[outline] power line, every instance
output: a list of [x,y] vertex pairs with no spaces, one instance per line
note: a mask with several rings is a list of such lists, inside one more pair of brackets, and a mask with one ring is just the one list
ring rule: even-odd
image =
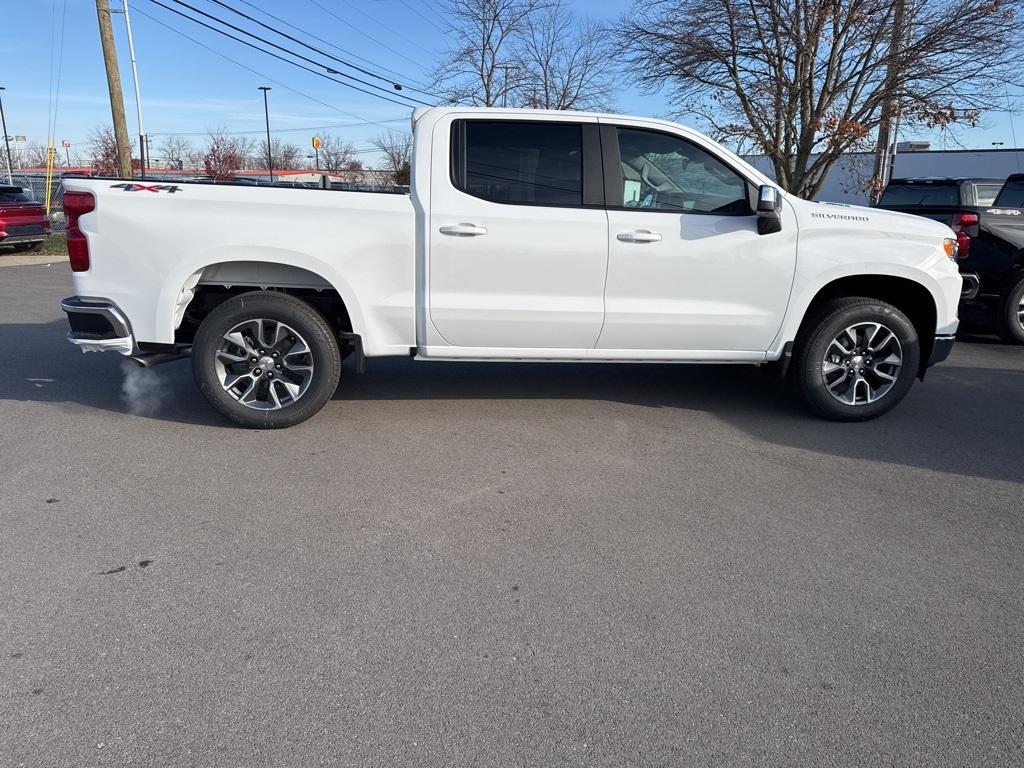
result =
[[437,24],[430,18],[419,10],[413,5],[405,0],[399,0],[400,3],[419,16],[441,33],[447,33],[447,29]]
[[386,30],[390,33],[430,55],[435,55],[437,51],[433,51],[423,46],[415,40],[394,29],[393,27],[383,23],[348,0],[340,0],[342,3],[380,27]]
[[[345,73],[336,70],[319,61],[310,58],[228,22],[221,18],[190,5],[182,0],[170,0],[173,2],[220,24],[286,53],[292,56],[324,69],[328,73],[340,76],[366,86],[421,105],[429,106],[429,103],[403,94],[395,94],[390,90]],[[210,0],[216,3],[233,11],[231,8],[218,0]],[[199,23],[197,19],[191,19]]]
[[[407,107],[414,106],[406,102],[427,106],[429,103],[399,94],[394,94],[395,98],[370,91],[332,77],[327,74],[303,65],[274,53],[207,23],[186,14],[157,0],[148,1],[190,21],[200,25],[263,53],[364,94]],[[213,15],[204,12],[180,0],[170,0],[173,2],[228,27],[291,55],[320,67],[331,73],[381,90],[385,89],[352,76],[337,71],[321,63],[297,53],[220,19]],[[398,101],[403,98],[407,101]]]
[[[365,58],[330,41],[302,29],[246,0],[237,0],[240,2],[267,17],[274,20],[327,46],[342,53],[365,63],[393,76],[400,81],[427,88],[425,84],[406,75],[401,74],[377,62],[370,62]],[[431,95],[428,91],[419,90],[419,92]]]
[[[306,48],[366,75],[377,79],[389,84],[396,90],[402,91],[403,85],[394,80],[335,56],[321,49],[311,45],[293,36],[281,31],[239,10],[220,0],[209,0],[209,1],[258,25],[278,35],[294,42]],[[428,93],[424,95],[435,95]],[[371,87],[381,87],[375,85]],[[416,91],[417,89],[409,89]]]
[[394,54],[420,68],[421,64],[380,40],[360,29],[350,22],[319,3],[315,0],[308,1],[321,10],[370,40],[374,42]]
[[[49,139],[55,139],[59,108],[59,104],[62,78],[62,68],[64,49],[67,6],[67,0],[64,0],[61,19],[60,36],[59,55],[57,67],[56,92],[53,99],[52,120],[48,127]],[[56,4],[56,0],[54,0],[54,9]],[[51,62],[52,60],[52,49],[51,51]]]
[[383,128],[389,127],[382,122],[368,120],[362,116],[348,111],[291,87],[242,63],[211,47],[201,42],[181,31],[137,8],[136,12],[191,42],[205,49],[245,70],[279,86],[295,94],[352,118],[362,121],[366,124],[378,125]]

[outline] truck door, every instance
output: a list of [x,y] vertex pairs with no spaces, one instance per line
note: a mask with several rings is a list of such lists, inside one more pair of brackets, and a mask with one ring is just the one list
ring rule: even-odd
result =
[[784,219],[783,232],[761,236],[757,230],[757,218],[751,207],[753,185],[710,150],[681,135],[628,125],[602,125],[609,190],[609,264],[606,294],[606,321],[597,348],[692,351],[697,357],[703,351],[764,353],[781,327],[792,286],[796,255],[796,225]]
[[428,343],[468,348],[513,349],[536,348],[581,350],[595,347],[604,316],[604,284],[608,259],[607,216],[603,206],[603,185],[597,120],[526,117],[518,119],[468,119],[439,122],[432,141],[451,150],[432,153],[427,283],[429,318],[440,339],[427,329]]

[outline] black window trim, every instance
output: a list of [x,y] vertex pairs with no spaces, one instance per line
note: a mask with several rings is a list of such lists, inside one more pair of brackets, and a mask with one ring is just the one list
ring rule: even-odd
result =
[[[604,169],[606,210],[654,213],[674,215],[703,215],[741,217],[757,216],[751,204],[752,196],[756,196],[759,185],[754,183],[748,176],[725,159],[719,156],[687,137],[673,132],[657,128],[615,123],[601,123],[601,137],[604,150]],[[612,201],[620,198],[622,194],[623,184],[618,136],[618,129],[644,131],[659,134],[685,142],[710,155],[729,168],[746,185],[748,212],[726,212],[641,208],[610,204]]]
[[[474,199],[497,205],[576,209],[605,209],[605,200],[602,192],[605,185],[602,164],[602,149],[598,123],[569,120],[547,120],[500,118],[458,118],[452,121],[449,133],[450,140],[449,181],[456,190]],[[496,124],[519,122],[547,125],[576,126],[581,129],[581,204],[564,204],[509,201],[496,201],[474,195],[466,190],[466,126],[468,122]]]

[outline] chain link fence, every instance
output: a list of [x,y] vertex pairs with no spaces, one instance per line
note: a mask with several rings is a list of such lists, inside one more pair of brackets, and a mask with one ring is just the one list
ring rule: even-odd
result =
[[[65,229],[65,221],[63,209],[63,199],[64,189],[60,178],[55,176],[50,180],[50,200],[49,215],[52,233],[63,233]],[[41,204],[46,204],[46,178],[44,174],[20,174],[14,173],[12,177],[12,185],[22,187],[33,199]]]

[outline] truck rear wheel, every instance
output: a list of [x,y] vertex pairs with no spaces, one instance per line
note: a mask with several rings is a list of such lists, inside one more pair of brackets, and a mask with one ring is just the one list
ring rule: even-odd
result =
[[997,316],[996,321],[997,331],[1001,338],[1014,344],[1024,344],[1024,275],[1015,284],[1011,286],[996,307]]
[[217,306],[202,322],[196,334],[192,349],[192,368],[197,385],[212,405],[224,416],[245,427],[270,429],[286,427],[302,422],[320,410],[333,394],[339,382],[341,367],[339,348],[331,327],[315,309],[297,298],[277,292],[256,291],[234,297]]
[[895,407],[907,394],[918,371],[920,359],[920,344],[915,326],[899,309],[883,301],[864,297],[848,297],[835,300],[823,306],[809,321],[802,338],[797,340],[797,349],[791,373],[800,398],[811,411],[827,419],[842,421],[862,421],[877,417]]

